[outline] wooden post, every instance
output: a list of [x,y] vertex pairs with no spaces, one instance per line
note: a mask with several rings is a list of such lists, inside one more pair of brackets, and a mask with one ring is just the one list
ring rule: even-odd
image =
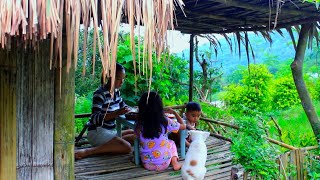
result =
[[193,54],[194,48],[194,36],[192,33],[190,36],[190,54],[189,69],[189,74],[190,72],[189,79],[189,101],[192,101],[193,99],[193,58],[194,60],[193,56],[194,52]]
[[16,178],[16,133],[17,135],[16,126],[16,61],[9,53],[4,50],[0,50],[0,179],[7,180],[5,179],[15,180]]
[[63,52],[62,59],[62,64],[63,68],[57,68],[55,76],[55,116],[54,139],[54,173],[55,179],[60,180],[70,180],[74,179],[74,139],[75,141],[74,132],[74,113],[75,91],[75,74],[74,63],[71,64],[71,68],[68,74],[66,65],[67,59],[66,37],[64,37],[62,44],[63,44],[62,51]]

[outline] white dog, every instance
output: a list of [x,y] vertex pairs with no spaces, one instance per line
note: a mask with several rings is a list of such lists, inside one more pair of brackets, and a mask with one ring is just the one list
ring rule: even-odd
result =
[[192,142],[191,143],[187,152],[185,160],[181,170],[182,178],[185,180],[200,180],[204,179],[206,173],[206,169],[205,165],[207,157],[207,148],[205,142],[206,138],[209,137],[210,133],[208,132],[195,130],[191,130],[190,133]]

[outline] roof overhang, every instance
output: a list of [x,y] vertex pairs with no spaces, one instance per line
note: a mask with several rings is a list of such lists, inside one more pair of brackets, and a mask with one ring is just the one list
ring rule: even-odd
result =
[[181,31],[182,33],[195,34],[227,33],[249,31],[265,31],[299,25],[306,23],[316,22],[320,20],[320,13],[315,4],[301,1],[302,0],[284,0],[280,1],[260,0],[184,0],[185,5],[184,8],[184,14],[178,6],[176,9],[176,14],[177,24],[175,25],[175,29]]

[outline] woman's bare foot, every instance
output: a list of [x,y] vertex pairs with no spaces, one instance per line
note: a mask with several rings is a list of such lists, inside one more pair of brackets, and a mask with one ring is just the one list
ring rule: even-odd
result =
[[172,157],[171,161],[171,165],[172,165],[174,170],[176,171],[181,169],[182,165],[178,162],[178,158],[176,157]]
[[75,153],[75,160],[79,160],[86,157],[87,156],[86,149],[79,149],[81,150],[76,150]]

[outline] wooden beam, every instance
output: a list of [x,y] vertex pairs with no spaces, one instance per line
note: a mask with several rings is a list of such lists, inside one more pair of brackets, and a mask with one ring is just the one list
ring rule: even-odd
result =
[[[212,14],[210,14],[207,12],[200,13],[194,12],[187,10],[185,10],[186,14],[188,13],[192,14],[192,19],[196,19],[194,18],[201,19],[205,19],[218,20],[225,21],[229,23],[236,22],[244,25],[248,24],[247,25],[251,24],[256,25],[263,25],[263,23],[261,22],[256,21],[252,20],[242,19],[235,18],[231,18],[224,16]],[[214,23],[210,24],[213,25]]]
[[232,29],[230,29],[219,31],[214,31],[216,30],[210,31],[211,30],[205,31],[196,31],[180,30],[178,27],[177,30],[179,30],[183,33],[187,33],[204,34],[214,34],[214,33],[218,34],[229,33],[241,32],[245,32],[264,31],[272,31],[272,30],[284,28],[293,26],[305,24],[310,23],[314,23],[320,21],[320,17],[309,17],[311,18],[302,19],[297,21],[282,23],[284,24],[278,24],[275,29],[271,29],[267,26],[261,27],[251,27],[253,28],[248,27]]

